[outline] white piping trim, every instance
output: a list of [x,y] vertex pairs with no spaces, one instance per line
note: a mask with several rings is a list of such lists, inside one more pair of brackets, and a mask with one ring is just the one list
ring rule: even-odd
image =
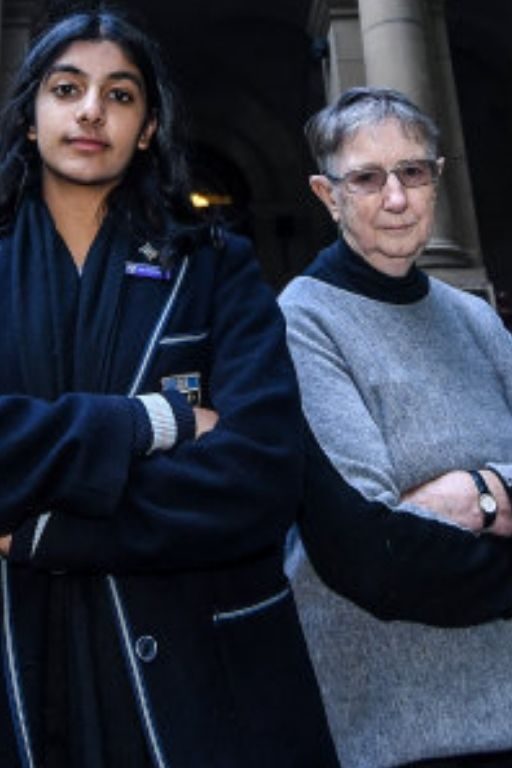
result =
[[12,630],[11,611],[11,607],[8,583],[8,562],[2,559],[1,566],[3,609],[3,620],[8,671],[13,696],[16,709],[16,715],[18,722],[18,727],[21,734],[24,750],[25,763],[28,768],[35,768],[35,764],[32,752],[24,708],[22,700],[19,679],[14,650],[14,642]]
[[129,396],[134,396],[137,392],[154,349],[157,343],[163,327],[174,305],[178,291],[179,291],[189,264],[189,257],[185,257],[179,271],[175,284],[158,322],[154,330],[139,367],[138,372],[128,393]]
[[264,600],[252,605],[229,611],[216,612],[213,616],[214,623],[218,623],[246,617],[253,615],[273,606],[284,599],[291,594],[291,587],[287,587],[275,595],[274,595]]
[[42,514],[38,517],[34,532],[30,554],[30,558],[33,558],[39,545],[41,539],[45,529],[51,517],[51,513],[47,512]]
[[[157,768],[169,768],[162,753],[151,717],[144,685],[133,649],[128,625],[116,580],[112,575],[107,575],[106,580],[120,627],[122,640],[129,666],[135,686],[135,691],[152,752],[155,759]],[[188,268],[189,258],[185,257],[178,274],[176,282],[157,323],[145,351],[134,380],[128,392],[128,396],[135,396],[145,373],[162,329],[167,321],[175,303],[180,288]]]
[[153,724],[150,713],[143,681],[138,667],[138,663],[134,653],[128,625],[117,585],[113,576],[109,575],[107,578],[108,585],[121,630],[126,653],[132,675],[135,682],[137,695],[147,734],[149,738],[151,750],[156,761],[157,768],[167,768],[167,764],[161,750]]
[[174,336],[170,336],[162,337],[159,342],[159,346],[168,346],[175,345],[183,343],[195,342],[205,340],[209,335],[209,331],[204,332],[187,334],[178,334]]

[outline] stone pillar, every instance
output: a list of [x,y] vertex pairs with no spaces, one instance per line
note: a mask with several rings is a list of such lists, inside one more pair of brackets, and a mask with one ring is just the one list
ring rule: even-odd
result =
[[460,287],[484,293],[494,304],[494,292],[484,269],[469,171],[450,51],[444,10],[445,0],[428,0],[429,14],[428,18],[435,47],[435,55],[431,57],[432,75],[436,96],[435,117],[442,130],[443,146],[447,159],[443,183],[450,194],[452,223],[458,240],[472,267],[460,272],[452,277],[449,270],[440,276],[450,279]]
[[313,37],[326,39],[328,47],[328,54],[324,60],[324,76],[325,88],[328,102],[334,101],[342,91],[353,86],[365,84],[365,74],[362,42],[356,0],[313,0],[308,23],[308,30]]
[[[359,0],[359,7],[367,85],[393,87],[405,93],[440,124],[443,136],[443,151],[447,158],[446,173],[440,185],[435,229],[422,261],[423,265],[434,270],[440,268],[449,279],[448,271],[475,266],[481,263],[469,178],[464,157],[463,141],[445,28],[442,0],[385,0]],[[479,283],[482,277],[479,273],[476,278]],[[453,213],[457,205],[457,216]]]

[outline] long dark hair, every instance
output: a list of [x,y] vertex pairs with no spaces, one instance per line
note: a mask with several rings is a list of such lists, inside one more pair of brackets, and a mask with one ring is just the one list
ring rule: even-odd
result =
[[159,125],[148,150],[136,153],[122,182],[112,192],[108,202],[111,209],[122,201],[123,211],[168,239],[186,231],[193,231],[197,222],[189,201],[188,172],[184,149],[183,121],[168,71],[157,43],[121,11],[95,9],[75,12],[56,20],[40,32],[33,42],[12,84],[0,117],[0,228],[5,230],[11,224],[19,200],[26,186],[38,178],[40,167],[39,153],[27,136],[28,128],[33,125],[35,100],[40,83],[56,58],[72,43],[79,40],[94,41],[107,40],[118,44],[140,70],[145,82],[148,113],[156,115]]

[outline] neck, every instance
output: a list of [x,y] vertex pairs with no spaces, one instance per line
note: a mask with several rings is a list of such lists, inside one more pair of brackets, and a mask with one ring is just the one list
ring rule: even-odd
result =
[[98,232],[105,214],[105,201],[107,194],[104,188],[63,183],[43,181],[43,198],[54,221],[57,230],[68,248],[77,267],[81,269],[85,262],[91,245]]

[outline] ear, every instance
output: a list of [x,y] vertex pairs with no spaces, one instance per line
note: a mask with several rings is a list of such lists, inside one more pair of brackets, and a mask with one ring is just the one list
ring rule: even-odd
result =
[[28,127],[27,134],[26,133],[28,140],[32,141],[36,141],[37,137],[37,131],[35,125],[32,125]]
[[309,180],[310,186],[315,195],[317,196],[326,207],[334,221],[338,222],[340,218],[339,205],[339,198],[333,185],[326,176],[320,175],[312,175]]
[[138,140],[137,145],[138,149],[143,150],[147,150],[149,147],[152,139],[157,129],[157,120],[155,116],[152,116],[147,119],[143,127]]
[[439,157],[436,161],[438,172],[439,177],[441,176],[445,165],[445,158],[443,157]]

